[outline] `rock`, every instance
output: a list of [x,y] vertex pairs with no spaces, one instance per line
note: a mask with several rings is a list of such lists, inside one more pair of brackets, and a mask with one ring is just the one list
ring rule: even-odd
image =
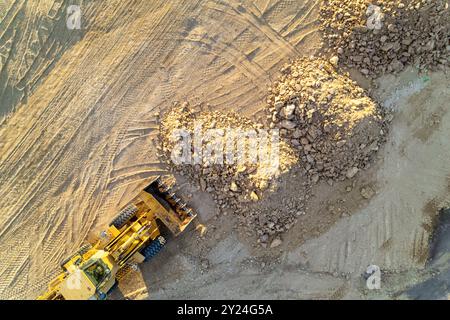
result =
[[[331,185],[338,181],[342,181],[346,174],[352,178],[359,171],[358,167],[366,168],[373,157],[371,151],[367,150],[373,141],[380,145],[385,141],[379,135],[383,129],[384,113],[379,112],[378,105],[354,82],[347,75],[339,74],[333,66],[333,62],[340,63],[340,56],[338,61],[329,61],[319,58],[300,58],[289,65],[270,89],[267,101],[268,105],[266,117],[269,122],[269,128],[279,128],[281,140],[288,142],[296,153],[300,163],[297,174],[306,175],[303,185],[304,189],[299,191],[300,197],[294,201],[289,198],[280,200],[280,210],[271,210],[267,207],[257,208],[244,204],[250,201],[258,201],[263,196],[259,192],[267,187],[258,183],[251,185],[241,183],[241,176],[249,173],[250,169],[233,178],[235,184],[239,186],[238,191],[233,193],[244,203],[238,212],[246,212],[240,218],[244,219],[249,230],[256,232],[259,243],[264,247],[272,245],[270,239],[291,228],[307,209],[303,204],[309,197],[307,192],[312,184],[324,181]],[[230,171],[228,175],[226,196],[237,188],[228,181],[236,172]],[[346,211],[337,206],[330,212],[338,218]],[[368,62],[363,53],[358,53],[356,59],[362,63]],[[209,183],[219,189],[220,173],[219,180],[213,179]],[[281,246],[281,239],[274,239],[273,246]],[[220,197],[221,206],[227,205],[227,198]],[[270,181],[270,190],[276,190],[276,185]],[[360,149],[360,145],[366,145],[365,149]]]
[[262,180],[259,184],[260,191],[261,190],[266,190],[269,186],[269,182],[266,180]]
[[291,119],[294,113],[295,109],[296,108],[294,104],[291,104],[287,105],[284,109],[284,115],[286,119]]
[[205,191],[207,187],[206,182],[203,178],[200,178],[199,181],[201,190],[204,191]]
[[206,269],[205,270],[209,268],[210,264],[208,259],[202,259],[201,261],[201,265],[202,269]]
[[311,179],[314,184],[316,184],[319,180],[320,178],[318,174],[314,174],[316,175],[313,175]]
[[275,248],[281,245],[282,244],[282,240],[279,238],[275,238],[270,245],[270,248]]
[[250,199],[253,201],[258,201],[259,199],[258,195],[253,191],[250,193]]
[[346,177],[349,179],[353,178],[358,172],[360,170],[356,167],[353,167],[349,169],[346,173]]
[[[320,18],[324,41],[324,48],[331,54],[339,53],[339,64],[358,69],[367,77],[374,78],[384,73],[401,71],[408,65],[419,66],[420,69],[438,69],[444,65],[449,65],[449,60],[441,64],[440,60],[448,55],[447,48],[450,35],[450,29],[442,26],[450,26],[450,16],[448,12],[448,0],[415,0],[408,3],[398,1],[378,0],[377,5],[382,9],[379,13],[375,10],[368,10],[372,6],[358,5],[351,1],[329,0],[322,2],[320,10]],[[401,62],[390,65],[396,60]],[[369,22],[375,26],[370,27]]]
[[283,107],[284,103],[280,101],[276,102],[275,101],[274,107],[277,109],[275,110],[279,110]]
[[339,60],[338,56],[334,56],[330,59],[330,63],[335,66],[338,66]]
[[336,145],[339,149],[340,148],[344,146],[346,142],[345,140],[341,140],[337,142]]
[[261,235],[259,239],[261,243],[267,243],[269,239],[269,236],[266,234],[262,234],[264,235]]
[[[366,93],[346,76],[339,74],[330,61],[312,57],[299,59],[291,64],[291,70],[295,70],[302,75],[295,79],[290,72],[286,72],[274,85],[270,92],[276,93],[275,97],[269,100],[269,104],[279,101],[288,101],[280,113],[282,118],[287,114],[291,119],[276,119],[269,126],[280,128],[280,136],[298,151],[309,179],[307,183],[316,183],[322,179],[331,185],[342,178],[355,164],[366,167],[374,150],[358,149],[360,145],[368,145],[373,141],[385,141],[378,136],[383,128],[384,123],[383,116],[379,107]],[[363,62],[364,54],[353,55],[355,60]],[[295,84],[300,84],[301,91],[294,91]],[[292,88],[281,95],[281,88]],[[294,107],[288,107],[292,104],[296,106],[293,112]],[[269,112],[274,108],[269,106]]]
[[370,199],[375,195],[375,191],[370,187],[368,186],[361,188],[360,192],[362,197],[365,199]]
[[304,151],[306,152],[310,152],[314,149],[313,148],[311,144],[308,144],[304,145]]
[[[233,163],[227,163],[222,168],[217,167],[211,157],[203,157],[202,162],[194,165],[178,164],[171,161],[171,153],[174,148],[173,130],[182,128],[189,131],[191,135],[195,132],[196,121],[202,122],[204,128],[214,127],[226,131],[229,127],[245,131],[250,130],[259,130],[264,129],[263,125],[232,112],[223,113],[214,111],[195,111],[186,107],[185,110],[176,103],[161,119],[160,131],[161,147],[160,157],[163,163],[167,163],[171,171],[178,173],[195,182],[201,190],[210,192],[217,209],[216,217],[234,214],[244,218],[244,226],[254,226],[254,222],[250,213],[251,209],[247,202],[259,200],[261,196],[258,192],[270,187],[276,189],[276,178],[280,173],[260,172],[257,164],[250,162],[243,162],[238,159]],[[295,163],[295,153],[286,142],[280,141],[279,147],[280,165],[285,166],[284,171]],[[221,137],[225,138],[225,134],[213,137],[204,137],[202,146],[215,143]],[[282,219],[282,225],[287,224]],[[293,161],[289,164],[285,161]],[[260,232],[256,229],[251,231]],[[296,108],[290,106],[291,110]],[[277,99],[281,102],[285,100]],[[225,143],[224,139],[220,142]]]
[[297,129],[293,132],[292,137],[295,139],[299,139],[302,135],[300,130]]
[[297,124],[293,122],[288,120],[282,120],[280,124],[282,128],[284,128],[288,130],[292,130],[295,129],[296,125]]

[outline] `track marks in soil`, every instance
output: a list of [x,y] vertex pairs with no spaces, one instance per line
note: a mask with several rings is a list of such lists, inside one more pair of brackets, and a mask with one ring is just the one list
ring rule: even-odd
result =
[[[57,38],[50,25],[44,25],[38,38],[32,32],[39,29],[37,15],[27,15],[28,10],[37,11],[44,16],[54,16],[65,9],[66,1],[58,8],[55,2],[26,2],[17,0],[8,2],[8,11],[0,25],[0,55],[11,63],[4,65],[0,75],[8,78],[4,70],[20,70],[19,89],[24,90],[14,105],[24,96],[28,97],[0,130],[3,141],[0,145],[0,206],[2,210],[0,217],[0,259],[3,272],[0,281],[0,298],[33,298],[43,289],[51,276],[56,272],[60,260],[79,246],[91,230],[97,230],[154,175],[165,173],[154,153],[154,145],[158,127],[152,113],[163,112],[175,101],[187,100],[199,103],[210,102],[215,109],[238,110],[251,117],[262,108],[267,85],[283,61],[299,53],[292,40],[272,27],[262,11],[270,8],[269,2],[257,8],[251,3],[194,2],[160,1],[111,1],[104,5],[88,4],[82,12],[87,26],[82,38]],[[14,46],[33,53],[17,58],[9,53]],[[282,32],[291,32],[300,27],[287,19],[281,19],[286,22]],[[19,27],[26,31],[21,38],[12,31]],[[304,10],[316,4],[308,1]],[[36,38],[41,48],[36,47]]]

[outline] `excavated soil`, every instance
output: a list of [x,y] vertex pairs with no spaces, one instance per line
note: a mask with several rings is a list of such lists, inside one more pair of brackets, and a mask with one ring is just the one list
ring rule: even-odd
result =
[[[222,209],[230,208],[235,210],[251,201],[258,201],[264,191],[273,189],[276,185],[276,178],[285,172],[297,162],[294,151],[283,142],[271,141],[271,137],[260,125],[235,113],[207,112],[194,113],[185,105],[179,108],[175,107],[168,112],[161,121],[160,138],[162,145],[162,151],[167,163],[173,170],[186,176],[203,191],[212,192],[217,203]],[[277,159],[277,164],[273,163]]]
[[363,0],[342,1],[338,0],[324,0],[321,6],[321,28],[324,33],[324,38],[331,54],[339,57],[339,62],[348,67],[357,69],[363,74],[370,77],[378,76],[383,74],[402,71],[406,66],[412,65],[422,70],[437,69],[442,69],[450,64],[450,12],[448,0],[406,0],[402,1],[382,0],[373,1]]
[[[173,108],[162,117],[160,131],[161,149],[167,163],[174,171],[186,176],[203,191],[210,192],[219,208],[238,214],[248,234],[255,230],[261,245],[275,247],[281,244],[280,235],[290,229],[304,212],[310,186],[308,182],[318,183],[320,178],[325,178],[331,186],[335,182],[353,178],[359,171],[368,168],[387,134],[383,110],[353,81],[347,75],[341,75],[332,63],[319,59],[311,58],[298,60],[284,66],[281,71],[282,75],[271,88],[267,99],[270,123],[266,129],[277,129],[282,139],[277,149],[259,134],[265,130],[263,124],[257,124],[234,113],[208,112],[195,112],[190,110],[187,103]],[[277,181],[283,174],[292,174],[303,182],[296,200],[286,199],[278,189]],[[267,197],[271,193],[280,198],[275,207],[268,203],[263,207],[250,205],[264,198],[264,192]],[[255,151],[250,150],[251,143],[243,133],[254,131]],[[239,143],[244,143],[244,153],[238,154]],[[272,156],[270,152],[277,152],[277,164]],[[262,154],[267,155],[267,159],[256,157]],[[253,163],[249,158],[251,154],[255,155]],[[295,167],[297,174],[289,172]],[[367,198],[371,196],[368,190]]]
[[380,145],[384,142],[387,131],[384,119],[384,112],[380,106],[369,97],[366,92],[347,76],[339,73],[335,66],[325,60],[313,58],[304,58],[284,67],[280,78],[270,90],[270,94],[268,98],[270,126],[280,128],[281,136],[298,150],[307,173],[316,184],[321,177],[331,181],[342,180],[354,177],[359,170],[368,167]]

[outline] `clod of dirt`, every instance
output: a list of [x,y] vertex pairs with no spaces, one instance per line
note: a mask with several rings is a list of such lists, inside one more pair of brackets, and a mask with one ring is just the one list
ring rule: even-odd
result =
[[201,267],[204,271],[205,270],[209,269],[210,265],[210,263],[208,259],[202,259],[201,262]]
[[160,136],[162,156],[171,169],[186,176],[203,190],[212,193],[215,200],[221,209],[232,208],[238,211],[247,203],[257,201],[262,198],[264,191],[273,189],[276,184],[276,178],[282,173],[286,171],[297,162],[295,151],[282,141],[272,140],[271,132],[263,129],[261,125],[234,113],[206,112],[193,112],[186,103],[181,106],[176,106],[163,116],[160,129]]
[[386,131],[383,111],[379,107],[355,82],[345,75],[339,74],[331,63],[322,59],[308,58],[302,58],[284,67],[282,77],[272,86],[268,100],[268,117],[271,128],[280,128],[280,135],[297,150],[308,175],[313,183],[317,183],[320,178],[325,178],[331,185],[333,180],[351,179],[357,174],[359,170],[367,167],[379,147],[385,140]]
[[270,248],[275,248],[281,245],[282,244],[282,240],[279,238],[275,238],[272,242],[270,246]]
[[363,74],[369,77],[374,77],[385,73],[398,72],[404,69],[408,65],[413,65],[422,70],[427,69],[443,68],[449,65],[450,59],[449,43],[450,35],[450,13],[448,0],[370,0],[323,0],[321,7],[321,27],[327,45],[332,54],[338,54],[339,62],[348,67],[357,69]]
[[369,186],[367,186],[362,188],[361,188],[360,192],[362,197],[365,199],[370,199],[375,195],[375,191]]

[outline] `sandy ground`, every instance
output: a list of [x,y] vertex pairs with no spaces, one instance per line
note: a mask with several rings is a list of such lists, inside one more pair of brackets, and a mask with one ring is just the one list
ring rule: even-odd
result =
[[[11,97],[2,94],[10,109],[16,108],[0,131],[0,299],[34,298],[43,290],[48,280],[58,269],[59,261],[79,246],[92,233],[102,229],[116,212],[154,175],[166,173],[155,153],[155,141],[158,127],[157,114],[167,109],[175,101],[210,104],[204,107],[219,110],[233,109],[257,120],[262,118],[267,87],[287,59],[318,52],[320,38],[317,21],[318,1],[116,1],[91,2],[83,6],[83,30],[59,40],[62,44],[53,56],[47,50],[40,50],[25,82],[31,82],[28,91],[11,91]],[[409,70],[397,77],[389,76],[379,80],[379,88],[373,92],[386,106],[396,110],[388,143],[380,152],[378,161],[367,172],[359,173],[356,179],[332,186],[316,185],[307,213],[283,238],[282,247],[263,250],[251,237],[240,231],[237,220],[220,214],[209,196],[180,181],[181,189],[199,213],[199,222],[208,228],[203,238],[194,229],[169,243],[165,251],[126,280],[112,298],[368,298],[396,295],[424,277],[420,272],[426,265],[433,217],[441,207],[448,206],[450,172],[449,155],[450,115],[447,102],[450,98],[448,74],[431,73],[429,81]],[[0,25],[0,49],[11,39],[11,29],[35,17],[28,5],[38,3],[43,16],[62,1],[10,1],[3,2],[0,8],[8,8]],[[361,273],[373,262],[390,276],[379,292],[367,292]],[[284,177],[283,197],[299,197],[293,174]],[[1,84],[11,83],[15,66],[11,63],[2,68]],[[34,49],[22,39],[21,49],[8,53],[12,61]],[[377,193],[370,201],[361,197],[360,188],[372,187]],[[40,20],[22,30],[31,37]],[[330,214],[329,205],[340,208],[340,214]],[[363,86],[374,86],[361,80]],[[345,191],[350,183],[352,192]]]
[[[141,273],[130,278],[122,290],[125,296],[144,298],[247,298],[358,299],[447,297],[441,292],[427,296],[425,292],[436,292],[436,287],[414,289],[422,294],[404,292],[421,281],[436,281],[440,286],[439,277],[448,280],[448,256],[442,244],[440,262],[429,261],[429,245],[432,236],[433,222],[440,208],[449,207],[449,179],[450,167],[445,158],[449,156],[450,150],[446,137],[450,131],[448,110],[443,109],[446,99],[450,98],[448,90],[448,76],[441,73],[432,74],[429,80],[409,69],[398,77],[389,76],[378,80],[382,84],[375,94],[385,97],[394,97],[395,103],[385,100],[385,105],[394,109],[395,116],[388,142],[379,155],[379,159],[371,169],[359,175],[355,181],[332,186],[320,185],[311,192],[316,195],[311,201],[305,218],[300,220],[285,236],[281,249],[254,248],[252,241],[243,237],[229,218],[210,219],[204,224],[213,230],[202,239],[194,233],[186,235],[169,245],[167,250],[151,263],[142,266]],[[383,273],[381,291],[367,291],[362,275],[370,264],[379,265]],[[281,191],[284,197],[297,197],[294,178]],[[371,200],[362,199],[360,189],[368,186],[377,191]],[[337,217],[327,209],[329,203],[340,206],[343,215]],[[347,193],[346,186],[353,185],[352,191]]]

